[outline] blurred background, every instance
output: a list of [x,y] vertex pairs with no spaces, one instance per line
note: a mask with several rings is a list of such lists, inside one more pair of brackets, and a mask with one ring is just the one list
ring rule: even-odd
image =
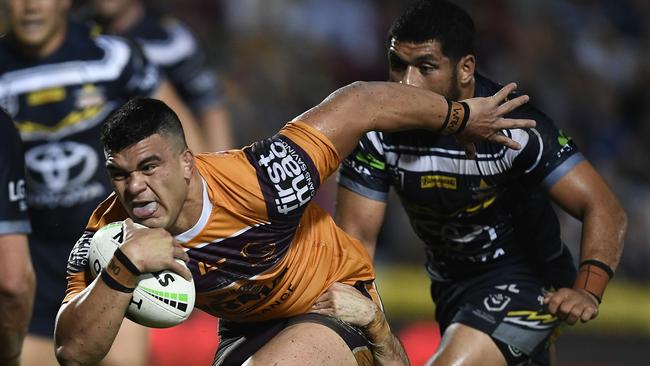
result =
[[[606,179],[623,202],[630,219],[623,258],[614,280],[606,294],[599,318],[592,323],[566,328],[558,343],[560,366],[604,366],[649,364],[650,351],[650,61],[650,0],[495,0],[459,1],[476,22],[478,70],[489,77],[500,82],[517,81],[520,90],[530,94],[532,101],[553,118],[558,126],[574,138],[583,152]],[[409,2],[381,0],[184,0],[157,2],[150,4],[171,14],[189,25],[201,42],[224,87],[238,145],[244,145],[273,134],[287,121],[322,100],[333,90],[355,80],[387,80],[387,66],[385,43],[388,27]],[[378,285],[384,299],[389,321],[398,330],[416,366],[432,354],[437,340],[433,323],[434,307],[430,299],[424,268],[423,245],[413,233],[399,204],[393,203],[378,248]],[[580,223],[562,214],[563,237],[575,252],[579,249]],[[320,193],[319,202],[331,212],[334,208],[336,182],[332,178]]]
[[[502,82],[517,81],[520,90],[529,94],[533,102],[553,118],[558,126],[574,138],[583,152],[614,189],[627,211],[630,219],[622,262],[605,296],[599,318],[587,325],[568,326],[558,342],[560,366],[583,366],[648,365],[650,355],[650,75],[650,0],[457,0],[475,20],[478,37],[477,61],[479,71],[494,80]],[[189,25],[201,42],[216,73],[223,84],[238,146],[272,135],[287,121],[320,101],[335,89],[355,80],[386,80],[385,36],[390,24],[404,8],[409,1],[370,0],[184,0],[151,2],[151,6],[169,13]],[[433,320],[434,307],[429,297],[422,245],[413,233],[399,204],[392,204],[378,247],[378,285],[384,299],[389,320],[400,334],[416,366],[432,353],[436,342]],[[561,214],[563,237],[576,253],[579,248],[580,223]],[[332,178],[317,197],[326,209],[333,211],[336,183]]]

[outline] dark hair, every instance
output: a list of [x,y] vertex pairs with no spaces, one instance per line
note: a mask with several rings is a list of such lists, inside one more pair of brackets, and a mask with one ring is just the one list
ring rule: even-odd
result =
[[101,141],[106,151],[118,152],[146,138],[155,134],[165,135],[165,137],[173,137],[176,141],[179,151],[187,148],[182,124],[174,111],[161,101],[154,99],[137,97],[131,100],[110,114],[101,127]]
[[475,36],[475,29],[473,21],[467,12],[458,6],[445,0],[417,0],[406,9],[391,26],[388,35],[388,47],[393,37],[400,42],[409,42],[418,43],[435,40],[441,44],[442,53],[452,60],[457,61],[462,57],[469,54],[474,54]]

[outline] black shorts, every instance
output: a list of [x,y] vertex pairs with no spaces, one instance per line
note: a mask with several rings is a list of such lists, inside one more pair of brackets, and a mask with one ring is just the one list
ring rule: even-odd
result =
[[360,366],[373,365],[373,359],[370,344],[361,331],[357,328],[347,323],[337,319],[319,314],[303,314],[290,318],[254,323],[238,323],[219,319],[219,346],[217,350],[213,366],[225,366],[240,365],[256,352],[282,330],[294,324],[303,323],[316,323],[324,325],[336,332],[346,343],[355,356]]
[[548,313],[543,301],[544,293],[549,290],[526,265],[519,267],[511,266],[506,268],[501,268],[467,280],[450,283],[433,283],[431,287],[432,298],[436,304],[436,317],[442,332],[451,324],[460,323],[488,334],[499,348],[509,365],[517,365],[531,359],[539,365],[550,365],[548,347],[555,338],[561,321],[556,317]]
[[56,316],[64,297],[67,284],[66,275],[67,261],[71,250],[75,243],[75,239],[68,242],[47,242],[30,235],[29,240],[30,250],[32,261],[36,276],[37,284],[32,318],[29,326],[28,333],[34,335],[53,338],[55,321]]

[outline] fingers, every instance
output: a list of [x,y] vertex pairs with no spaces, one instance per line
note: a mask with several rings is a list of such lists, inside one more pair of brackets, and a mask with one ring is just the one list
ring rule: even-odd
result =
[[489,138],[490,141],[503,145],[507,147],[515,150],[519,150],[521,149],[521,145],[517,142],[511,139],[504,135],[500,134],[495,134]]
[[174,245],[173,250],[173,257],[177,259],[179,259],[187,263],[189,262],[189,257],[183,248],[179,245]]
[[534,128],[536,126],[536,122],[534,120],[526,119],[517,119],[505,118],[501,118],[494,124],[494,128],[499,130],[508,129]]
[[192,275],[190,271],[187,266],[181,263],[174,260],[169,269],[178,274],[188,281],[192,281]]
[[137,229],[134,224],[134,223],[131,218],[128,218],[123,221],[123,229],[125,237],[129,232],[130,232]]
[[[529,101],[529,95],[522,95],[510,100],[509,100],[498,106],[497,110],[497,114],[502,115],[508,113],[521,106]],[[499,99],[500,102],[506,98]]]
[[555,293],[550,293],[545,296],[544,302],[548,307],[548,311],[552,314],[563,320],[570,325],[574,325],[579,319],[584,323],[596,317],[598,313],[598,309],[588,297],[573,290],[567,289],[562,289]]
[[581,323],[585,323],[592,319],[596,318],[598,314],[598,309],[591,307],[587,307],[582,313],[580,317]]
[[499,103],[507,98],[507,96],[515,90],[517,89],[517,84],[513,82],[512,82],[502,87],[498,92],[494,94],[492,98],[496,100],[497,103]]

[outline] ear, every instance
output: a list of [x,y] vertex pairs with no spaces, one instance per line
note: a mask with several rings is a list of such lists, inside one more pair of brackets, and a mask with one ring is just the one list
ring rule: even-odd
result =
[[458,81],[461,87],[466,86],[472,82],[474,78],[475,69],[476,63],[474,55],[469,54],[462,57],[457,64],[457,69]]
[[194,156],[192,152],[188,149],[186,149],[181,155],[181,162],[183,173],[183,175],[184,179],[189,180],[192,176],[194,172]]

